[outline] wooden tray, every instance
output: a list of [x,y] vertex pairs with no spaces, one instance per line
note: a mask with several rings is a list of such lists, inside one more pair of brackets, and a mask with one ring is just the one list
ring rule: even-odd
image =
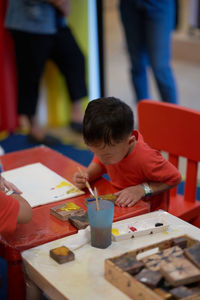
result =
[[[122,291],[132,299],[137,300],[160,300],[167,299],[155,293],[152,289],[138,281],[130,274],[119,267],[115,264],[114,264],[112,260],[120,257],[125,254],[124,252],[122,255],[111,258],[105,260],[105,278],[111,283]],[[135,250],[126,253],[131,253],[132,257],[136,258],[138,254],[142,255],[141,254],[147,251],[153,251],[153,249],[157,248],[162,251],[173,246],[173,240],[176,238],[172,238],[162,242],[156,243],[143,248],[139,248]],[[181,236],[182,237],[186,238],[187,242],[187,246],[186,248],[190,247],[200,242],[186,235]],[[189,297],[180,298],[186,300],[200,300],[200,295],[195,294]]]

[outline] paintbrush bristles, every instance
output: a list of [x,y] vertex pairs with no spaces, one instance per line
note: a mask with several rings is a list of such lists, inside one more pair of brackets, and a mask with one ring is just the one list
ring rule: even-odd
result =
[[94,187],[94,193],[96,201],[96,210],[99,210],[99,205],[98,196],[97,189],[98,188]]

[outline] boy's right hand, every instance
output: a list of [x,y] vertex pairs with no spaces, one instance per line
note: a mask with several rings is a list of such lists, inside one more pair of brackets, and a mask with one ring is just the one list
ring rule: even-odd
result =
[[89,178],[88,173],[84,172],[82,172],[82,175],[80,172],[76,172],[75,174],[74,172],[73,181],[77,188],[78,187],[80,189],[84,189],[86,186],[86,180],[87,182]]

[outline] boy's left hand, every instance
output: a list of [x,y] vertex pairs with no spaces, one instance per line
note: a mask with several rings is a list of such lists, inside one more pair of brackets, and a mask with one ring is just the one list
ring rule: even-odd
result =
[[117,196],[117,201],[116,199],[115,203],[117,206],[126,207],[126,206],[130,207],[134,205],[143,197],[144,197],[144,190],[142,186],[143,185],[135,185],[137,186],[132,186],[124,189],[114,194]]

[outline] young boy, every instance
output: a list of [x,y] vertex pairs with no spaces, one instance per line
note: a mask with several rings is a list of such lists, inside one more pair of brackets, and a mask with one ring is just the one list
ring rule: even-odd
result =
[[141,199],[148,199],[152,210],[161,209],[168,210],[168,193],[160,193],[166,191],[180,183],[181,176],[177,169],[169,162],[163,158],[159,152],[149,147],[144,141],[142,136],[137,130],[133,130],[134,126],[134,118],[133,113],[129,106],[120,100],[113,97],[108,97],[91,101],[88,105],[85,114],[83,124],[83,134],[84,140],[88,147],[94,154],[94,158],[83,175],[79,173],[74,173],[74,182],[77,187],[81,189],[85,188],[85,184],[86,180],[93,181],[97,179],[105,173],[109,175],[112,184],[120,190],[116,193],[117,199],[115,204],[122,207],[131,207]]
[[[21,191],[13,184],[7,181],[0,176],[0,234],[4,234],[13,232],[16,228],[17,223],[27,223],[31,220],[32,216],[32,209],[31,207],[25,199],[20,196]],[[16,191],[10,195],[5,194],[5,187],[6,189]]]

